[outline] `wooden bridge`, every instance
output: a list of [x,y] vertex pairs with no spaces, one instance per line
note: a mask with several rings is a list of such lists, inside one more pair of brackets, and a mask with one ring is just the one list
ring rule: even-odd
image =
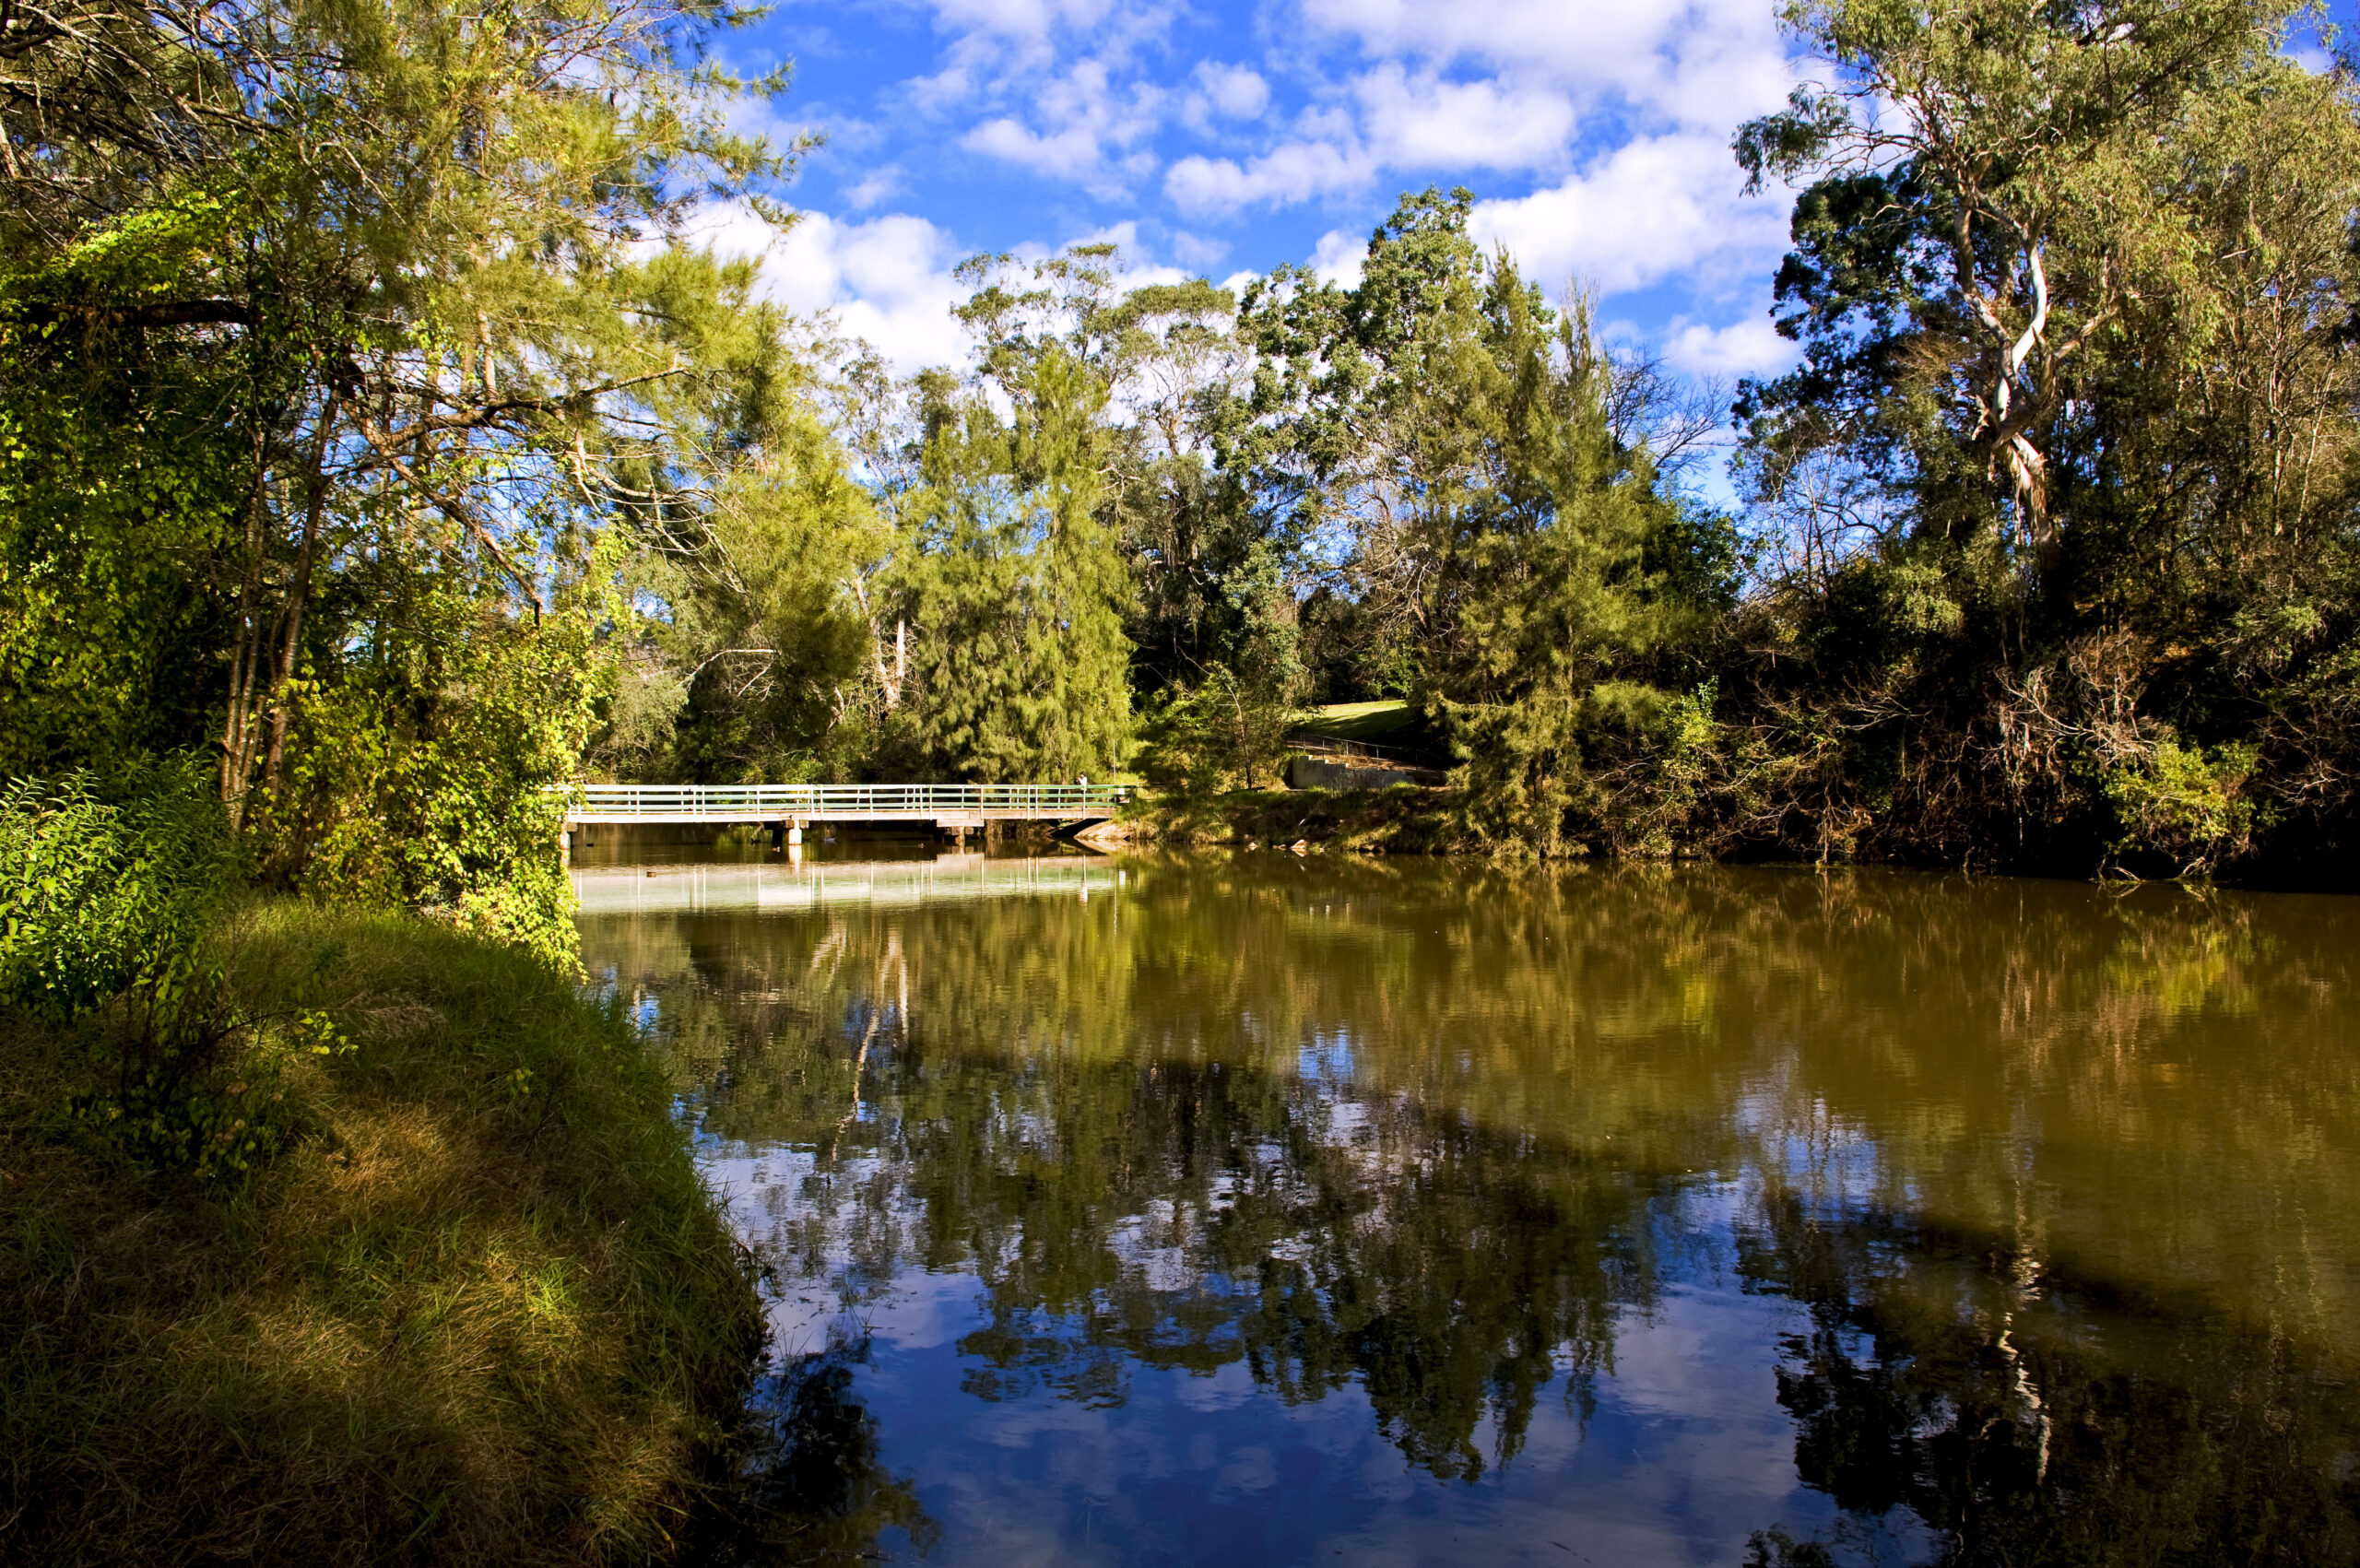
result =
[[592,784],[568,790],[567,834],[587,826],[639,824],[750,824],[773,826],[789,843],[800,843],[802,828],[814,822],[922,824],[959,835],[1003,820],[1084,822],[1110,818],[1130,796],[1127,787],[1103,784],[833,784],[699,785]]

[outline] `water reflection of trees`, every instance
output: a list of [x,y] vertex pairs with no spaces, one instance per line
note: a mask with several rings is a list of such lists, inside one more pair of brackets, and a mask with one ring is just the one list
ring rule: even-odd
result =
[[714,1487],[712,1516],[702,1521],[702,1538],[690,1544],[691,1560],[714,1564],[792,1563],[811,1568],[844,1568],[876,1560],[876,1539],[887,1529],[898,1529],[924,1552],[939,1538],[939,1527],[925,1514],[908,1480],[892,1477],[881,1461],[878,1423],[853,1392],[853,1368],[867,1357],[866,1341],[838,1339],[820,1350],[792,1356],[767,1379],[748,1414],[749,1430],[732,1452],[739,1471],[731,1484]]
[[[2128,1301],[2098,1285],[2028,1273],[2034,1262],[1982,1237],[1946,1234],[1891,1215],[1828,1215],[1788,1195],[1757,1205],[1741,1227],[1740,1270],[1751,1288],[1788,1295],[1808,1308],[1807,1326],[1788,1338],[1778,1373],[1779,1403],[1797,1422],[1797,1471],[1858,1522],[1906,1511],[1928,1527],[1941,1564],[2150,1563],[2342,1563],[2360,1561],[2360,1440],[2347,1379],[2312,1348],[2177,1303]],[[1815,1540],[1765,1531],[1753,1541],[1753,1562],[1800,1568],[1870,1560],[1840,1527]]]
[[[1120,1401],[1134,1365],[1207,1373],[1242,1362],[1259,1383],[1290,1402],[1319,1398],[1351,1382],[1363,1387],[1383,1429],[1411,1462],[1440,1476],[1470,1477],[1516,1454],[1543,1386],[1562,1373],[1576,1402],[1609,1356],[1615,1309],[1649,1301],[1655,1215],[1675,1194],[1672,1183],[1506,1141],[1459,1118],[1430,1119],[1399,1099],[1356,1100],[1329,1085],[1233,1064],[1047,1058],[1018,1068],[909,1043],[890,1028],[871,1042],[862,1116],[846,1121],[849,1085],[810,1067],[842,1053],[790,1030],[771,1036],[763,1082],[799,1081],[808,1091],[799,1116],[770,1099],[767,1135],[829,1149],[776,1234],[781,1255],[857,1292],[901,1264],[973,1267],[986,1286],[989,1321],[962,1340],[970,1394],[1004,1399],[1043,1385],[1093,1403]],[[1488,1418],[1493,1444],[1487,1456],[1475,1438]]]
[[1517,1450],[1541,1386],[1563,1369],[1580,1381],[1606,1361],[1615,1307],[1646,1302],[1652,1284],[1648,1211],[1663,1188],[1624,1173],[1566,1166],[1454,1121],[1438,1125],[1400,1103],[1345,1101],[1257,1070],[1195,1064],[1058,1063],[1009,1082],[967,1065],[918,1058],[907,1070],[927,1085],[925,1105],[891,1104],[876,1124],[893,1166],[906,1172],[925,1220],[925,1254],[974,1257],[989,1290],[991,1322],[960,1347],[984,1365],[971,1385],[987,1395],[1039,1377],[1086,1397],[1117,1398],[1128,1363],[1208,1372],[1236,1361],[1287,1401],[1315,1399],[1354,1380],[1410,1462],[1444,1476],[1473,1476],[1485,1467],[1474,1435],[1487,1415],[1496,1434],[1495,1462]]
[[[609,923],[591,943],[620,985],[661,992],[665,1036],[706,1131],[727,1141],[809,1147],[820,1161],[784,1232],[794,1259],[856,1291],[907,1264],[973,1266],[988,1284],[991,1323],[963,1344],[985,1397],[1044,1384],[1081,1399],[1120,1398],[1130,1364],[1205,1369],[1241,1361],[1284,1398],[1314,1398],[1353,1380],[1413,1463],[1457,1476],[1510,1456],[1555,1367],[1574,1390],[1611,1359],[1614,1314],[1654,1300],[1687,1172],[1712,1171],[1745,1185],[1744,1278],[1810,1307],[1781,1382],[1804,1478],[1866,1518],[1902,1504],[1952,1537],[1957,1561],[2062,1561],[2036,1542],[2090,1539],[2094,1562],[2284,1540],[2254,1522],[2273,1484],[2293,1488],[2277,1525],[2332,1544],[2354,1515],[2349,1418],[2285,1415],[2349,1365],[2360,1188],[2360,1035],[2346,1010],[2360,950],[2344,904],[1955,879],[1676,871],[1601,874],[1283,863],[1142,868],[1123,901],[1041,900],[777,923],[683,917]],[[1842,1541],[1760,1546],[1814,1562]]]

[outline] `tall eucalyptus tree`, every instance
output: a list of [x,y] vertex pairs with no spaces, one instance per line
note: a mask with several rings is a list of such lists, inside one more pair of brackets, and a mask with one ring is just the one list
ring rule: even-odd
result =
[[1736,137],[1748,177],[1800,182],[1792,252],[1777,279],[1781,330],[1804,347],[1800,369],[1744,391],[1749,473],[1791,569],[1775,573],[1746,640],[1780,656],[1732,671],[1760,749],[1787,758],[1764,822],[1819,848],[2197,868],[2236,857],[2272,817],[2308,840],[2350,835],[2355,796],[2354,651],[2360,619],[2353,470],[2355,383],[2347,341],[2360,278],[2347,238],[2360,205],[2360,120],[2347,73],[2312,74],[2283,53],[2296,9],[2272,0],[2096,0],[2031,7],[1983,0],[1814,0],[1788,7],[1788,25],[1824,63],[1827,79]]

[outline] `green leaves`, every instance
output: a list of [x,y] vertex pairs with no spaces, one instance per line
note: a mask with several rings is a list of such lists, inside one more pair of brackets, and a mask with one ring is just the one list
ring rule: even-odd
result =
[[573,778],[603,692],[595,633],[598,595],[569,595],[537,625],[509,620],[498,605],[449,584],[416,594],[405,624],[382,624],[376,643],[332,686],[310,682],[297,691],[285,781],[256,814],[251,831],[269,865],[322,902],[413,908],[457,927],[532,950],[561,969],[573,966],[572,892],[557,851],[565,805],[549,788]]
[[1002,360],[1001,377],[1013,393],[1014,419],[1003,426],[982,397],[974,398],[927,442],[924,488],[905,499],[907,513],[923,531],[898,568],[898,584],[915,636],[911,682],[886,741],[908,747],[918,768],[988,782],[1112,778],[1125,760],[1130,732],[1129,643],[1122,624],[1130,589],[1118,539],[1103,515],[1101,469],[1111,436],[1101,421],[1108,389],[1097,371],[1067,342],[1052,341]]
[[[208,768],[197,760],[173,757],[104,776],[80,772],[47,784],[21,780],[0,796],[0,1002],[59,1023],[88,1018],[99,1085],[76,1097],[70,1109],[93,1133],[144,1165],[192,1172],[202,1179],[242,1180],[283,1146],[293,1122],[274,1055],[254,1056],[232,1077],[223,1048],[254,1028],[226,993],[213,932],[231,884],[236,857]],[[350,1048],[325,1016],[306,1012],[290,1032],[296,1049],[328,1055]]]
[[1729,670],[1726,701],[1788,775],[1742,809],[1790,846],[2189,875],[2255,858],[2279,834],[2298,877],[2316,842],[2345,836],[2356,807],[2350,676],[2334,663],[2360,625],[2354,506],[2355,371],[2342,336],[2360,286],[2348,225],[2360,202],[2360,112],[2346,75],[2312,75],[2282,53],[2293,7],[2277,0],[2110,0],[2028,7],[1999,0],[1815,0],[1788,7],[1788,23],[1830,69],[1823,84],[1740,133],[1736,150],[1750,177],[1804,180],[1777,288],[1780,331],[1803,345],[1800,368],[1740,394],[1764,589],[1740,628],[1768,656]]
[[[714,258],[678,239],[701,202],[761,195],[807,143],[773,147],[729,128],[738,84],[702,58],[713,35],[745,14],[713,1],[505,0],[466,10],[419,0],[304,0],[271,10],[130,11],[91,0],[0,63],[0,120],[19,155],[0,176],[0,771],[45,772],[218,740],[219,788],[266,879],[331,899],[405,904],[571,962],[570,891],[556,859],[559,808],[542,786],[572,778],[616,679],[602,639],[638,640],[612,529],[658,555],[693,539],[706,516],[811,510],[858,522],[862,506],[808,405],[812,376],[780,312],[752,298],[754,264]],[[810,605],[780,588],[757,613],[788,647]],[[816,454],[817,482],[799,490],[766,481]],[[726,570],[737,538],[704,537]],[[785,568],[805,552],[772,538]]]
[[50,784],[22,779],[0,793],[0,1001],[63,1021],[135,992],[169,1023],[203,987],[203,937],[228,890],[235,855],[203,765],[177,757],[145,764],[108,776],[77,772]]
[[1788,181],[1823,158],[1831,141],[1849,125],[1849,111],[1844,103],[1823,93],[1798,88],[1790,95],[1788,110],[1744,123],[1733,137],[1732,151],[1747,176],[1744,189],[1747,195],[1759,194],[1769,181]]

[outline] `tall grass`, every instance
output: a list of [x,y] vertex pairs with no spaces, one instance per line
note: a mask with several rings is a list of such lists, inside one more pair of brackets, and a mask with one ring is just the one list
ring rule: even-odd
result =
[[[218,914],[206,938],[241,1028],[223,1036],[203,1073],[224,1092],[267,1084],[286,1137],[233,1181],[141,1156],[85,1114],[119,1062],[122,1018],[108,1008],[0,1011],[0,1559],[60,1562],[635,1561],[676,1555],[761,1348],[761,1316],[742,1256],[698,1177],[661,1078],[621,1016],[592,1006],[540,961],[397,915],[335,914],[283,900]],[[321,1019],[345,1048],[322,1047]]]

